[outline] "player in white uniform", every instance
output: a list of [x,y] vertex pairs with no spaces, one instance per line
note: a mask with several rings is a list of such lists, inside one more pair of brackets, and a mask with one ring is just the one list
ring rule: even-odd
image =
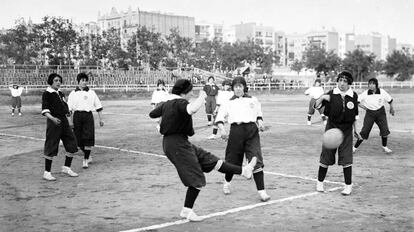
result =
[[[230,163],[236,165],[242,165],[244,157],[249,161],[256,157],[257,161],[253,173],[253,178],[255,182],[258,193],[260,197],[261,201],[268,201],[270,198],[265,189],[264,178],[264,163],[261,148],[259,131],[264,131],[263,116],[260,103],[256,97],[248,95],[248,89],[246,81],[243,77],[235,77],[232,82],[232,88],[234,92],[234,96],[226,103],[221,107],[217,115],[216,122],[220,130],[222,138],[227,140],[227,145],[225,153],[225,160]],[[234,175],[229,173],[224,176],[223,190],[224,194],[231,194],[230,183]],[[228,136],[224,126],[224,122],[226,118],[231,126]]]
[[11,84],[9,87],[10,92],[11,90],[12,102],[12,111],[11,115],[14,116],[15,114],[15,109],[17,108],[19,116],[22,116],[21,109],[21,97],[20,97],[23,91],[23,87],[20,86],[16,84]]
[[388,126],[385,107],[384,106],[386,102],[390,104],[390,113],[393,117],[395,113],[393,105],[393,98],[383,89],[378,87],[378,80],[375,78],[371,78],[368,82],[369,89],[364,92],[358,96],[359,106],[367,111],[364,118],[363,126],[359,135],[363,138],[358,140],[357,141],[353,148],[353,152],[355,152],[362,142],[363,140],[367,140],[370,132],[375,121],[378,126],[380,130],[380,134],[382,141],[382,148],[385,153],[390,153],[393,151],[387,147],[387,139],[390,132]]
[[94,91],[90,89],[87,85],[89,78],[87,74],[83,73],[79,73],[77,76],[78,85],[75,90],[70,93],[68,99],[68,105],[70,112],[73,112],[72,116],[73,126],[74,131],[76,138],[78,147],[83,151],[84,155],[83,164],[83,168],[88,168],[92,160],[91,155],[91,151],[95,144],[95,127],[94,122],[93,111],[97,111],[99,119],[99,125],[102,127],[104,124],[102,114],[103,107],[98,97]]
[[[324,90],[321,86],[321,81],[320,79],[316,79],[313,87],[311,87],[305,91],[305,95],[307,95],[311,97],[309,104],[309,106],[307,118],[307,125],[311,125],[311,118],[312,116],[315,112],[314,103],[315,105],[316,100],[324,94]],[[324,107],[321,108],[317,110],[320,114],[324,123],[325,126],[326,124],[326,117],[323,112],[324,112]]]
[[[164,80],[160,79],[157,82],[157,87],[154,91],[152,95],[151,102],[152,108],[154,109],[161,104],[165,102],[169,99],[169,96],[168,89],[166,88]],[[161,118],[161,117],[156,119],[156,124],[157,122],[156,128],[159,133],[160,128]]]

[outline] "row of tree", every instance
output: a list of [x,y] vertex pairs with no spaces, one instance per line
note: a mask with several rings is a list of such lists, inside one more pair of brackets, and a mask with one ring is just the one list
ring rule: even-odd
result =
[[368,54],[362,50],[358,49],[355,50],[346,54],[344,59],[342,59],[332,51],[327,52],[325,49],[317,47],[308,47],[306,50],[301,60],[295,60],[291,67],[292,70],[299,72],[305,68],[314,70],[319,74],[323,74],[328,77],[330,73],[335,74],[343,70],[347,70],[352,72],[357,82],[358,81],[362,81],[382,73],[397,80],[403,81],[411,79],[414,72],[414,56],[403,51],[394,50],[390,55],[388,55],[385,61],[377,60],[374,54]]
[[263,72],[270,72],[276,57],[271,49],[267,50],[252,41],[240,42],[233,44],[227,44],[217,40],[209,41],[205,40],[196,46],[192,40],[181,36],[177,30],[172,30],[170,34],[165,37],[144,27],[138,28],[136,32],[127,39],[123,39],[119,29],[111,29],[100,34],[94,34],[82,35],[75,30],[70,20],[58,17],[44,17],[41,23],[37,24],[27,25],[23,22],[17,23],[15,27],[0,36],[0,62],[4,64],[65,65],[91,65],[121,68],[133,67],[148,65],[155,70],[165,67],[195,67],[208,70],[233,70],[245,62],[250,64],[254,63],[263,69]]
[[[185,67],[194,67],[211,71],[230,71],[246,64],[254,65],[260,68],[259,72],[271,74],[273,65],[279,64],[280,56],[270,49],[266,49],[259,44],[252,40],[230,44],[215,39],[211,41],[204,40],[196,45],[191,39],[181,36],[177,30],[172,30],[170,34],[165,37],[144,27],[139,28],[128,38],[121,38],[120,30],[113,28],[100,34],[93,34],[83,35],[75,30],[70,20],[58,17],[44,17],[41,23],[37,24],[27,25],[23,22],[17,23],[15,27],[0,36],[0,64],[67,65],[85,65],[118,68],[139,67],[150,67],[154,69]],[[414,58],[411,54],[395,51],[387,57],[385,62],[376,60],[375,55],[366,53],[361,50],[355,50],[346,54],[343,60],[332,51],[327,52],[322,48],[312,46],[307,48],[302,59],[296,61],[291,65],[291,69],[299,72],[302,68],[312,69],[322,74],[336,73],[345,69],[354,73],[357,81],[363,80],[370,76],[382,72],[399,80],[405,80],[410,79],[414,72]]]

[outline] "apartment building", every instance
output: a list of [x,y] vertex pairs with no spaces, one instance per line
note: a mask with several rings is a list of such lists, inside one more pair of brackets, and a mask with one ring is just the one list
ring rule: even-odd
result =
[[217,24],[211,23],[204,21],[200,21],[195,23],[195,43],[198,44],[202,42],[204,40],[210,40],[217,39],[221,41],[223,41],[224,37],[223,24]]
[[242,24],[238,24],[234,25],[235,35],[236,40],[243,41],[250,39],[254,40],[257,43],[266,48],[270,48],[275,51],[275,45],[274,30],[272,27],[268,26],[258,25],[255,23],[240,23]]
[[280,58],[279,63],[275,65],[284,66],[288,65],[287,64],[286,48],[287,44],[286,35],[283,31],[276,31],[274,35],[275,40],[274,42],[275,46],[275,50],[274,50],[277,56],[278,55]]
[[397,47],[396,40],[395,38],[391,38],[387,35],[388,36],[383,35],[381,38],[381,60],[386,60],[387,56],[391,54]]
[[365,53],[369,54],[373,53],[376,57],[376,59],[381,59],[381,45],[382,43],[381,38],[381,34],[377,33],[372,33],[370,34],[359,34],[355,35],[355,49],[360,49],[364,51]]
[[288,34],[290,35],[286,35],[285,56],[286,61],[285,62],[285,66],[289,66],[296,60],[302,60],[303,56],[304,53],[308,45],[308,41],[306,35],[300,34]]
[[338,56],[342,59],[344,59],[345,58],[347,53],[352,51],[355,50],[355,34],[353,33],[347,33],[341,32],[343,33],[339,33],[339,39]]
[[113,28],[120,29],[121,38],[125,39],[129,39],[132,34],[136,32],[139,27],[145,27],[151,31],[160,33],[162,36],[166,36],[170,34],[171,29],[178,29],[178,31],[181,36],[190,38],[194,40],[195,36],[195,21],[194,17],[184,16],[178,16],[171,13],[166,13],[143,11],[138,8],[134,10],[130,8],[126,11],[120,11],[118,12],[116,8],[112,8],[110,12],[102,15],[98,13],[98,26],[103,31]]
[[306,34],[306,39],[309,47],[310,46],[314,46],[325,49],[328,52],[332,51],[336,54],[338,54],[339,50],[339,37],[338,32],[334,31],[322,30],[324,31],[313,31]]

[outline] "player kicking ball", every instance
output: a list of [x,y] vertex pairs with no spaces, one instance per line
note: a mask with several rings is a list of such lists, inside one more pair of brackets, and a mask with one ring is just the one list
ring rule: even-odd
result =
[[[247,94],[248,89],[246,81],[243,77],[237,77],[233,79],[231,86],[234,92],[234,96],[228,101],[220,107],[216,118],[216,122],[220,130],[223,139],[227,140],[227,144],[225,156],[226,161],[235,165],[242,165],[244,156],[250,161],[253,157],[257,157],[257,163],[253,172],[253,176],[261,201],[266,202],[271,198],[266,192],[264,184],[264,174],[263,170],[264,166],[261,150],[259,131],[264,131],[265,129],[262,116],[261,105],[257,99]],[[226,173],[223,188],[224,194],[230,194],[230,183],[234,174]],[[224,126],[225,117],[230,125],[230,134],[228,136]]]
[[228,173],[241,175],[248,179],[252,177],[253,168],[256,164],[257,159],[253,156],[250,163],[243,167],[239,165],[234,165],[224,161],[207,151],[190,143],[188,137],[194,135],[194,130],[192,120],[192,115],[198,111],[203,105],[207,96],[205,91],[201,91],[197,99],[189,104],[189,99],[193,96],[192,85],[190,81],[185,79],[178,79],[172,90],[172,95],[169,100],[152,110],[149,115],[152,119],[162,117],[160,128],[160,132],[163,136],[163,150],[167,157],[175,167],[182,182],[187,188],[184,206],[181,211],[180,216],[191,221],[200,221],[204,218],[197,215],[193,210],[194,203],[202,187],[206,185],[205,173],[215,170],[224,173]]

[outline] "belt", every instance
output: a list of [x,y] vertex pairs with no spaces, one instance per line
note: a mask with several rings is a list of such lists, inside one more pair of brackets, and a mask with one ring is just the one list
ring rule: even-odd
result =
[[256,122],[235,122],[231,124],[231,126],[238,125],[247,124],[245,125],[249,124],[253,124]]

